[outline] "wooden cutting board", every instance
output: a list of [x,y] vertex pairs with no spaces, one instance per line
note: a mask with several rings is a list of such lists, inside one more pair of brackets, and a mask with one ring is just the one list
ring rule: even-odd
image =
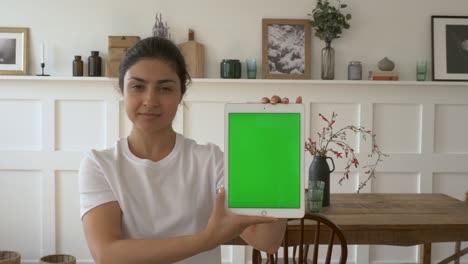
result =
[[186,64],[188,68],[189,75],[193,78],[204,78],[204,46],[194,40],[194,31],[190,29],[189,34],[188,41],[183,43],[179,44],[179,48],[184,56]]

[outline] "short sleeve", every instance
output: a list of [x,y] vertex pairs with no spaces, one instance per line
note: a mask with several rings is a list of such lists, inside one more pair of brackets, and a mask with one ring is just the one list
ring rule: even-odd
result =
[[220,188],[220,187],[224,185],[224,155],[223,153],[218,146],[215,146],[214,151],[215,162],[216,174],[216,190]]
[[79,172],[79,184],[80,206],[80,217],[82,218],[87,212],[96,207],[100,205],[108,202],[117,200],[108,183],[101,168],[95,158],[92,152],[88,152],[81,162]]

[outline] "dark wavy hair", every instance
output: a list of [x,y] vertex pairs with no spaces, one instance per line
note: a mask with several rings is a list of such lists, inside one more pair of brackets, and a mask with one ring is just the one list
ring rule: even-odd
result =
[[183,55],[175,44],[171,41],[165,38],[155,37],[150,37],[142,40],[126,51],[126,55],[122,58],[119,70],[119,87],[123,94],[124,88],[124,78],[127,70],[141,59],[146,58],[153,58],[161,60],[168,64],[177,74],[181,83],[181,96],[185,94],[187,87],[190,83],[191,79],[187,69]]

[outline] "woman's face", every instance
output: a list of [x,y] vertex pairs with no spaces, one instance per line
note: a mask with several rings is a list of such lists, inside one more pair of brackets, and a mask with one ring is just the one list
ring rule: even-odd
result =
[[134,128],[140,130],[145,133],[155,133],[162,132],[168,129],[172,131],[172,122],[176,114],[181,98],[181,85],[180,80],[176,72],[166,63],[158,59],[146,58],[140,60],[129,68],[126,73],[124,79],[124,96],[127,115],[133,124]]

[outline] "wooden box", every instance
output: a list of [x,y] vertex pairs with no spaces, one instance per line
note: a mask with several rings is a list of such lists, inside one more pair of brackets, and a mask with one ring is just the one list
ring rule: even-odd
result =
[[140,37],[138,36],[108,36],[108,47],[111,48],[129,48],[136,44],[140,39]]
[[106,66],[105,71],[106,77],[118,77],[119,75],[120,60],[109,60],[106,62]]
[[122,57],[125,55],[126,51],[134,45],[140,40],[140,36],[108,36],[108,59],[106,63],[105,72],[106,77],[119,77],[119,68]]
[[109,48],[108,51],[108,60],[113,61],[120,61],[125,54],[128,49],[129,48]]

